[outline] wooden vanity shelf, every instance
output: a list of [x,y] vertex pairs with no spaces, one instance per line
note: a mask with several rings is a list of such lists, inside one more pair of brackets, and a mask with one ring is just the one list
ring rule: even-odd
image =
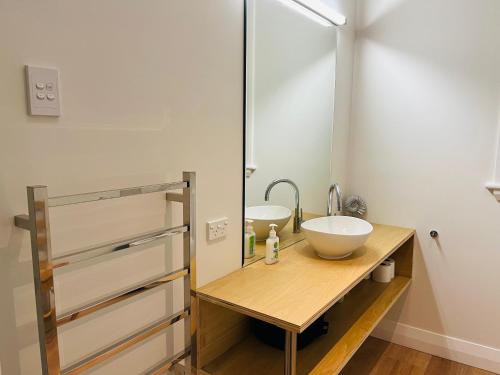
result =
[[[382,225],[374,225],[374,232],[365,245],[348,258],[336,261],[329,261],[318,258],[306,241],[302,241],[282,251],[280,264],[269,266],[260,261],[200,288],[197,292],[199,299],[200,319],[198,349],[198,363],[204,373],[229,375],[262,374],[338,374],[389,310],[411,284],[414,230]],[[278,350],[259,341],[251,332],[249,316],[277,325],[287,331],[287,351]],[[324,313],[329,325],[329,331],[302,350],[296,350],[296,335],[302,332]],[[389,283],[379,283],[363,278],[389,256],[396,260],[396,277]],[[336,303],[344,296],[343,303]]]

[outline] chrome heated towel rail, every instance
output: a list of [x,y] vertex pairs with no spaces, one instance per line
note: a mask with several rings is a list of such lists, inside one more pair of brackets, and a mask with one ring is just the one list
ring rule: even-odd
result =
[[[42,370],[44,375],[79,374],[97,365],[161,332],[179,320],[184,319],[184,350],[152,366],[145,374],[159,374],[165,372],[172,366],[184,359],[184,373],[189,375],[196,359],[192,349],[196,347],[196,319],[193,319],[195,301],[191,292],[196,286],[195,255],[196,251],[195,234],[195,211],[196,177],[194,172],[184,172],[182,181],[177,182],[57,197],[49,197],[47,186],[27,186],[28,208],[29,214],[15,216],[15,225],[30,232],[38,325]],[[166,200],[183,203],[183,226],[165,228],[82,249],[63,256],[53,256],[51,246],[51,237],[49,219],[49,207],[69,205],[150,193],[166,191]],[[159,241],[175,234],[183,234],[183,267],[173,272],[166,273],[157,278],[148,280],[130,287],[61,315],[56,313],[53,273],[53,269],[101,256],[117,250]],[[184,307],[181,311],[154,323],[66,367],[62,368],[60,364],[57,328],[65,324],[141,293],[180,278],[184,279]],[[182,194],[173,192],[182,189]]]

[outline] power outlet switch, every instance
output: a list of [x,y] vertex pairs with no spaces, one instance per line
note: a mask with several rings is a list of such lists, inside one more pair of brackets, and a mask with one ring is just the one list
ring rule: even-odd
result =
[[207,230],[208,240],[210,241],[218,239],[223,238],[226,236],[226,230],[229,223],[227,216],[222,218],[210,221],[207,222]]
[[57,117],[60,116],[59,74],[57,69],[53,68],[37,67],[26,65],[26,81],[28,105],[28,111],[30,115],[53,116]]

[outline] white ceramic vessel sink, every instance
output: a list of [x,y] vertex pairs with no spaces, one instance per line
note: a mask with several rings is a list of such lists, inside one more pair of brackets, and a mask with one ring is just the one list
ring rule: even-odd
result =
[[302,229],[308,242],[315,250],[320,257],[327,259],[340,259],[348,256],[355,250],[364,244],[374,229],[371,224],[364,220],[347,216],[328,216],[312,219],[302,223]]
[[270,206],[261,206],[245,207],[245,218],[250,219],[254,221],[253,225],[257,240],[265,240],[268,236],[270,228],[269,227],[270,224],[277,224],[277,233],[282,230],[291,218],[291,210],[285,207],[268,205]]

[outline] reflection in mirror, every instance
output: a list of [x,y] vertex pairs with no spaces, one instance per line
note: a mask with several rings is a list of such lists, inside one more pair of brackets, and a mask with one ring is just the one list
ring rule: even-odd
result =
[[245,219],[253,219],[253,229],[256,234],[255,256],[246,253],[244,266],[260,259],[265,255],[265,240],[268,236],[270,224],[276,224],[282,249],[305,238],[300,230],[300,221],[325,214],[328,188],[330,181],[330,167],[333,121],[336,39],[336,29],[333,24],[292,0],[247,0],[247,36],[246,149]]

